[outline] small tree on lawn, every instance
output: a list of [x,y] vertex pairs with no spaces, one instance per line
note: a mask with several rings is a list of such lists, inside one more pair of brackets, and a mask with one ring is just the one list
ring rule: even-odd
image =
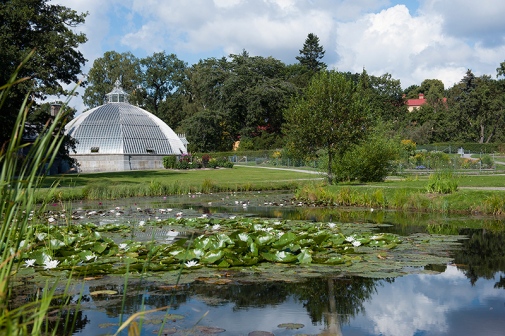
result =
[[297,157],[304,158],[314,157],[317,150],[324,149],[327,153],[327,162],[324,166],[328,167],[328,182],[333,184],[333,177],[332,164],[336,157],[341,157],[354,145],[366,136],[370,124],[369,111],[365,98],[360,91],[360,85],[356,85],[342,74],[334,71],[316,73],[303,95],[293,100],[285,112],[285,119],[284,132],[286,136],[288,150]]

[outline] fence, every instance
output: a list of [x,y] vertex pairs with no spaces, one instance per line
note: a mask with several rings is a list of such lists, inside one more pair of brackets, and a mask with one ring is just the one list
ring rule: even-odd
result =
[[229,161],[235,164],[250,165],[256,165],[278,167],[293,167],[300,168],[304,167],[318,169],[318,161],[309,161],[309,162],[302,160],[290,158],[273,158],[266,156],[253,156],[235,155],[228,157]]

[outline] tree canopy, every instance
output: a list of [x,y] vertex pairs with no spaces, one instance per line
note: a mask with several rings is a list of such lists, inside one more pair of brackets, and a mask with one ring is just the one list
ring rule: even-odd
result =
[[333,173],[332,168],[333,162],[337,156],[342,156],[354,145],[360,142],[366,135],[370,124],[369,107],[358,85],[341,73],[334,71],[316,73],[303,95],[293,100],[285,112],[286,123],[284,129],[287,145],[290,151],[299,157],[315,156],[318,150],[323,149],[327,153],[328,181],[333,183]]
[[51,4],[46,0],[8,0],[0,2],[0,85],[6,83],[16,68],[28,55],[34,49],[34,54],[19,72],[19,77],[30,77],[30,79],[17,85],[11,91],[7,100],[0,110],[0,146],[9,139],[15,118],[25,96],[29,93],[32,100],[43,99],[48,95],[54,95],[69,94],[63,88],[61,83],[68,84],[79,81],[78,76],[86,60],[77,48],[86,41],[85,35],[74,31],[75,27],[84,22],[86,14],[79,14],[75,11],[64,6]]
[[142,82],[142,77],[140,64],[140,60],[130,52],[118,53],[114,51],[108,51],[101,57],[96,59],[93,63],[93,65],[88,74],[87,86],[83,96],[83,102],[90,108],[96,107],[104,104],[107,93],[111,92],[116,81],[119,80],[123,89],[130,94],[130,102],[139,104],[141,93],[136,91],[140,86]]

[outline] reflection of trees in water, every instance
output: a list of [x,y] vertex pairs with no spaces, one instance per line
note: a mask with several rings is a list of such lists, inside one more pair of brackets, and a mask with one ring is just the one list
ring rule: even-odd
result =
[[[210,284],[196,284],[190,285],[192,292],[201,296],[215,298],[235,304],[234,310],[255,307],[262,307],[281,304],[290,296],[302,303],[314,324],[322,322],[327,326],[327,330],[335,334],[339,334],[341,324],[348,323],[350,319],[364,310],[363,302],[370,298],[372,294],[376,292],[376,285],[379,280],[367,278],[353,277],[345,279],[321,278],[314,278],[299,283],[271,282],[217,286]],[[386,279],[381,281],[394,281]]]
[[[492,279],[498,271],[505,272],[505,232],[495,232],[484,229],[461,229],[460,234],[470,237],[462,242],[462,249],[455,251],[455,264],[465,266],[460,268],[470,280],[471,284],[474,285],[478,278]],[[504,280],[500,279],[500,281],[494,286],[503,288]]]
[[304,301],[304,307],[306,308],[313,323],[322,322],[326,325],[326,331],[333,335],[341,335],[341,325],[349,322],[351,318],[364,311],[363,303],[370,298],[372,294],[376,292],[376,285],[378,280],[374,279],[357,277],[343,279],[335,279],[331,278],[323,279],[319,278],[315,279],[310,279],[302,286],[294,288],[294,293],[300,301]]

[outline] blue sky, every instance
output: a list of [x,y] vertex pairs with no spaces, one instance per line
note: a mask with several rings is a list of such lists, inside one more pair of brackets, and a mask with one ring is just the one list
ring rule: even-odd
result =
[[447,88],[460,81],[467,69],[471,69],[477,75],[496,75],[496,69],[505,58],[505,0],[407,0],[401,1],[379,0],[85,0],[52,0],[81,12],[89,12],[86,23],[77,28],[87,35],[89,41],[80,48],[88,62],[83,72],[88,72],[94,60],[110,49],[119,52],[129,51],[139,58],[161,51],[175,54],[190,65],[208,57],[221,57],[247,50],[251,56],[272,56],[288,64],[294,63],[308,33],[317,34],[326,52],[324,61],[332,68],[342,71],[359,72],[364,68],[372,75],[392,74],[393,78],[400,79],[403,87],[420,83],[425,79],[441,79]]

